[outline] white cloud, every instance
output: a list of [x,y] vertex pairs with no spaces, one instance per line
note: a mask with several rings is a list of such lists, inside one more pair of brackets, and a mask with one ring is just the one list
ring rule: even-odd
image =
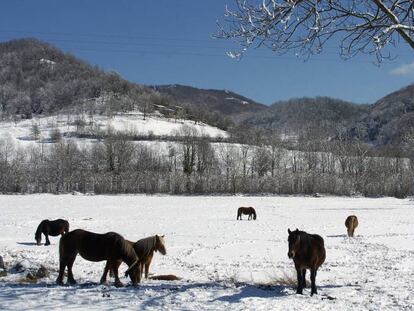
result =
[[392,70],[391,73],[393,75],[403,76],[404,75],[410,75],[414,74],[414,63],[410,63],[412,64],[405,64],[398,67]]

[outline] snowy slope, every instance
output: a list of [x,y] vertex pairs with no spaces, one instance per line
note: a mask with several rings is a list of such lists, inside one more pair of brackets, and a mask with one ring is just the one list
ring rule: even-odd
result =
[[[44,195],[0,196],[1,216],[0,253],[9,266],[24,259],[31,268],[43,264],[53,271],[50,277],[36,284],[18,282],[24,274],[12,273],[0,279],[0,310],[39,309],[75,309],[212,310],[411,310],[414,303],[412,292],[414,285],[414,203],[409,200],[352,198],[264,197],[225,196],[221,197],[204,196],[198,197],[162,196],[104,196]],[[75,262],[74,273],[79,285],[59,287],[54,284],[58,262],[58,238],[51,238],[52,246],[34,246],[34,232],[41,219],[68,218],[72,229],[83,228],[97,232],[116,231],[133,240],[158,233],[166,235],[167,256],[155,255],[151,270],[154,274],[175,274],[184,278],[174,282],[146,280],[137,288],[127,287],[118,289],[112,286],[97,285],[105,263],[90,263],[78,257]],[[297,228],[324,236],[328,256],[317,277],[318,295],[311,298],[308,288],[303,296],[296,295],[294,288],[280,280],[294,278],[293,263],[287,257],[287,228]],[[238,206],[254,206],[258,213],[257,221],[235,221]],[[351,214],[357,214],[360,224],[353,240],[345,236],[344,219]],[[127,267],[122,264],[120,273]]]
[[[74,124],[77,120],[81,120],[87,124],[81,131],[87,132],[89,128],[98,129],[105,132],[110,129],[115,132],[137,135],[142,135],[173,136],[180,132],[184,126],[191,128],[197,136],[224,137],[228,137],[227,132],[203,123],[195,123],[189,120],[178,120],[170,119],[154,115],[147,117],[144,121],[142,113],[131,113],[127,114],[118,114],[111,117],[99,115],[90,116],[82,115],[66,115],[42,117],[35,117],[30,120],[23,120],[15,122],[0,122],[0,139],[9,139],[18,146],[29,146],[35,144],[40,141],[48,141],[53,130],[59,129],[63,136],[69,136],[75,132],[77,128]],[[35,123],[40,129],[40,140],[34,140],[32,133],[32,127]],[[80,143],[85,142],[85,139],[77,139]]]

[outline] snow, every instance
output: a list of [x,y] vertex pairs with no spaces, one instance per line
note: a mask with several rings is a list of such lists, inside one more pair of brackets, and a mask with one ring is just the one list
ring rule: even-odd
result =
[[[184,126],[189,127],[195,130],[195,134],[200,136],[221,137],[228,137],[227,132],[215,127],[202,123],[195,123],[189,120],[179,120],[169,119],[152,115],[143,120],[143,116],[141,112],[136,113],[118,114],[111,117],[99,115],[95,115],[91,117],[83,115],[72,115],[68,116],[64,115],[43,117],[35,117],[30,120],[23,120],[15,122],[0,122],[0,140],[6,138],[18,146],[25,147],[33,145],[37,143],[32,136],[32,125],[37,124],[40,131],[40,138],[44,141],[49,139],[53,130],[58,129],[64,135],[76,132],[76,126],[72,124],[77,120],[82,120],[86,122],[85,131],[89,128],[98,128],[101,130],[106,131],[110,128],[115,131],[130,134],[142,135],[173,136],[177,134]],[[83,140],[77,139],[78,143]]]
[[[1,217],[0,253],[9,267],[20,261],[35,268],[43,264],[51,271],[51,276],[33,285],[19,280],[26,274],[11,272],[5,277],[0,277],[0,310],[41,309],[74,309],[211,310],[410,310],[414,304],[414,298],[411,292],[414,287],[414,203],[408,199],[381,198],[377,199],[334,197],[212,196],[123,195],[115,196],[85,196],[77,195],[0,195]],[[61,287],[54,284],[58,266],[58,238],[51,237],[52,246],[34,246],[34,232],[39,222],[43,219],[65,218],[70,222],[71,230],[81,228],[97,232],[116,231],[132,240],[155,234],[165,234],[167,256],[156,253],[150,271],[155,274],[174,274],[183,278],[179,281],[166,281],[144,280],[139,287],[114,288],[112,281],[107,285],[97,285],[105,263],[90,263],[77,256],[74,267],[74,275],[79,285]],[[303,295],[295,295],[295,288],[280,281],[295,279],[292,261],[287,258],[287,228],[295,229],[297,227],[311,233],[319,233],[325,240],[327,258],[316,278],[319,294],[312,297],[308,288]],[[239,206],[254,206],[259,214],[256,221],[236,221],[236,211]],[[351,214],[359,216],[359,226],[353,239],[346,237],[344,223],[346,217]],[[122,278],[123,283],[128,283],[130,279]],[[121,274],[127,267],[121,265]]]
[[224,99],[229,100],[237,101],[239,102],[243,105],[248,105],[249,103],[250,102],[246,101],[233,97],[227,97]]
[[45,64],[51,65],[52,66],[56,64],[56,62],[52,61],[51,60],[42,58],[41,60],[40,58],[40,63]]

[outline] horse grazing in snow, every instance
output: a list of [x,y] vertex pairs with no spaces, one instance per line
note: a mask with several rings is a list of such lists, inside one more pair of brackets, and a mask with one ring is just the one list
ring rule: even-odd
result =
[[352,215],[348,216],[345,222],[345,225],[347,229],[347,233],[349,237],[353,237],[354,235],[354,231],[356,227],[357,227],[359,223],[358,224],[358,219],[355,215]]
[[55,236],[62,235],[62,236],[68,232],[69,232],[69,225],[68,221],[61,219],[51,221],[49,220],[44,220],[39,224],[35,233],[35,238],[37,245],[41,245],[41,237],[42,233],[44,234],[46,239],[45,246],[47,246],[51,244],[48,236]]
[[[145,268],[145,278],[148,278],[149,271],[149,267],[153,258],[154,252],[159,251],[162,255],[166,255],[166,250],[165,246],[164,235],[156,235],[148,237],[138,240],[136,243],[126,240],[133,248],[135,252],[139,259],[139,263],[141,272],[141,277]],[[113,274],[112,268],[118,269],[122,261],[117,261],[111,265],[108,261],[105,267],[103,277],[102,275],[102,280],[104,283],[109,269],[111,277]]]
[[60,263],[57,284],[62,285],[65,268],[68,267],[68,282],[71,284],[76,284],[72,271],[73,264],[78,253],[86,260],[95,262],[107,260],[107,265],[113,267],[115,278],[115,286],[119,287],[123,286],[118,277],[118,265],[114,264],[120,261],[124,261],[129,267],[125,274],[130,276],[133,286],[140,282],[141,274],[139,260],[132,246],[120,235],[114,232],[110,232],[103,234],[99,234],[80,229],[77,229],[66,234],[60,239],[59,250]]
[[247,215],[248,215],[248,220],[252,220],[250,219],[256,220],[257,217],[255,209],[252,207],[239,207],[237,213],[237,220],[242,220],[242,214]]

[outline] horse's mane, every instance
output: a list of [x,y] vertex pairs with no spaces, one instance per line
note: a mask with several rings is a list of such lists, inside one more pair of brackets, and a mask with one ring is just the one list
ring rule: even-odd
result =
[[122,259],[129,265],[134,261],[135,261],[137,256],[134,250],[129,241],[125,239],[120,235],[116,233],[111,232],[108,234],[113,234],[115,237],[116,241],[115,243],[119,245],[122,255]]
[[41,236],[44,224],[49,220],[42,220],[38,226],[36,231],[35,233],[35,237],[36,239]]
[[144,260],[149,256],[151,252],[155,250],[156,242],[156,236],[151,236],[139,240],[135,243],[134,244],[134,248],[136,253],[140,259],[140,260]]

